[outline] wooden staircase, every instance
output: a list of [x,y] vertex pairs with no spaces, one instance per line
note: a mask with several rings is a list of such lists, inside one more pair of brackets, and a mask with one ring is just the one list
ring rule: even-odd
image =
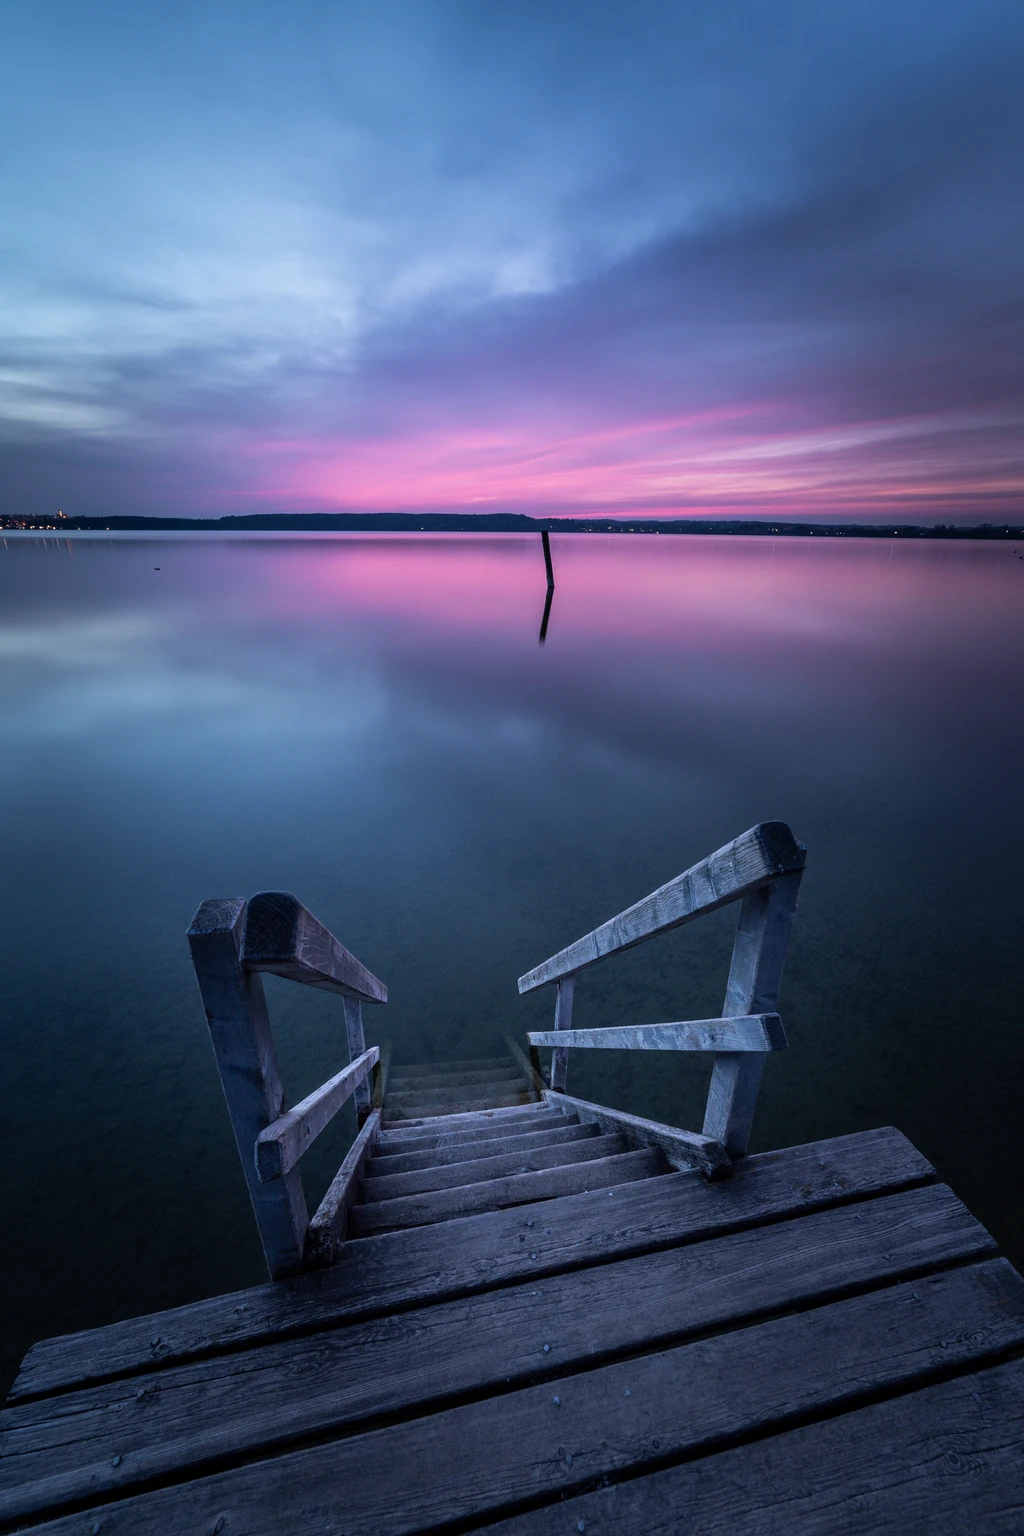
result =
[[356,1202],[349,1209],[346,1237],[350,1239],[439,1222],[636,1181],[672,1171],[659,1147],[631,1150],[622,1133],[603,1133],[596,1123],[582,1124],[578,1112],[549,1108],[522,1067],[511,1056],[483,1061],[412,1065],[400,1069],[388,1080],[381,1130],[362,1167]]

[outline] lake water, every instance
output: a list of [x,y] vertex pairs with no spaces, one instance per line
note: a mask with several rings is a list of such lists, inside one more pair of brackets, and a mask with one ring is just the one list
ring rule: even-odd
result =
[[[895,1122],[916,1142],[1020,1264],[1024,1256],[1020,1128],[1022,915],[1021,786],[1024,552],[1008,544],[574,535],[552,538],[558,584],[545,646],[537,644],[545,587],[539,540],[515,537],[9,538],[0,546],[3,926],[5,1382],[31,1340],[262,1281],[264,1271],[190,967],[184,930],[203,898],[290,888],[392,989],[387,1008],[366,1010],[368,1039],[393,1041],[396,1060],[486,1055],[550,1017],[551,989],[520,1000],[516,976],[759,820],[786,819],[810,851],[780,1008],[793,1048],[767,1064],[753,1151]],[[577,1025],[679,1019],[720,1011],[735,907],[586,973],[577,987]],[[698,1129],[707,1071],[701,1060],[600,1053],[571,1061],[569,1090]],[[293,1101],[345,1061],[339,1000],[272,980],[268,988],[287,1092]],[[317,1198],[353,1130],[345,1116],[311,1155],[309,1196]]]

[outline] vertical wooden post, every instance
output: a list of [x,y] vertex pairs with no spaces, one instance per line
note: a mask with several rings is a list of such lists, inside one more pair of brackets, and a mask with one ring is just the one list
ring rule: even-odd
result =
[[308,1221],[303,1191],[297,1168],[269,1183],[260,1183],[255,1166],[255,1138],[283,1112],[284,1098],[261,978],[243,967],[240,957],[246,902],[235,899],[205,901],[193,919],[188,938],[227,1106],[270,1274],[275,1279],[302,1270],[304,1237]]
[[[360,999],[343,995],[343,1003],[350,1061],[353,1061],[366,1050]],[[364,1079],[355,1087],[354,1098],[358,1126],[361,1127],[372,1106],[372,1087],[369,1079]]]
[[[775,1012],[777,1003],[802,870],[782,876],[772,884],[748,895],[742,901],[722,1016]],[[765,1053],[718,1052],[715,1057],[702,1134],[722,1143],[731,1157],[738,1158],[746,1153],[765,1059]]]
[[[554,1030],[566,1030],[571,1028],[575,975],[573,973],[560,979],[557,983]],[[569,1050],[556,1048],[552,1054],[551,1075],[550,1086],[553,1091],[565,1092],[566,1088],[568,1057]]]

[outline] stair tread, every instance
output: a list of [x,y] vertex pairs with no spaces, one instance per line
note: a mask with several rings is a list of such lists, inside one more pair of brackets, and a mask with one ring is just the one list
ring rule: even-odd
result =
[[526,1148],[426,1168],[416,1171],[385,1173],[363,1179],[360,1186],[361,1203],[367,1204],[406,1195],[427,1193],[485,1181],[513,1174],[531,1172],[605,1157],[627,1150],[627,1144],[620,1135],[598,1135],[557,1142],[545,1146]]

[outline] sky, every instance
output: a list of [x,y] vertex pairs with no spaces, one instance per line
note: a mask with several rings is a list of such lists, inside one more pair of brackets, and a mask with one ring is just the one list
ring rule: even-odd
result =
[[953,522],[1021,520],[1024,501],[1024,6],[1015,0],[399,0],[179,0],[172,6],[113,0],[8,0],[0,12],[0,512],[203,516],[264,511],[466,510],[595,515],[758,515]]

